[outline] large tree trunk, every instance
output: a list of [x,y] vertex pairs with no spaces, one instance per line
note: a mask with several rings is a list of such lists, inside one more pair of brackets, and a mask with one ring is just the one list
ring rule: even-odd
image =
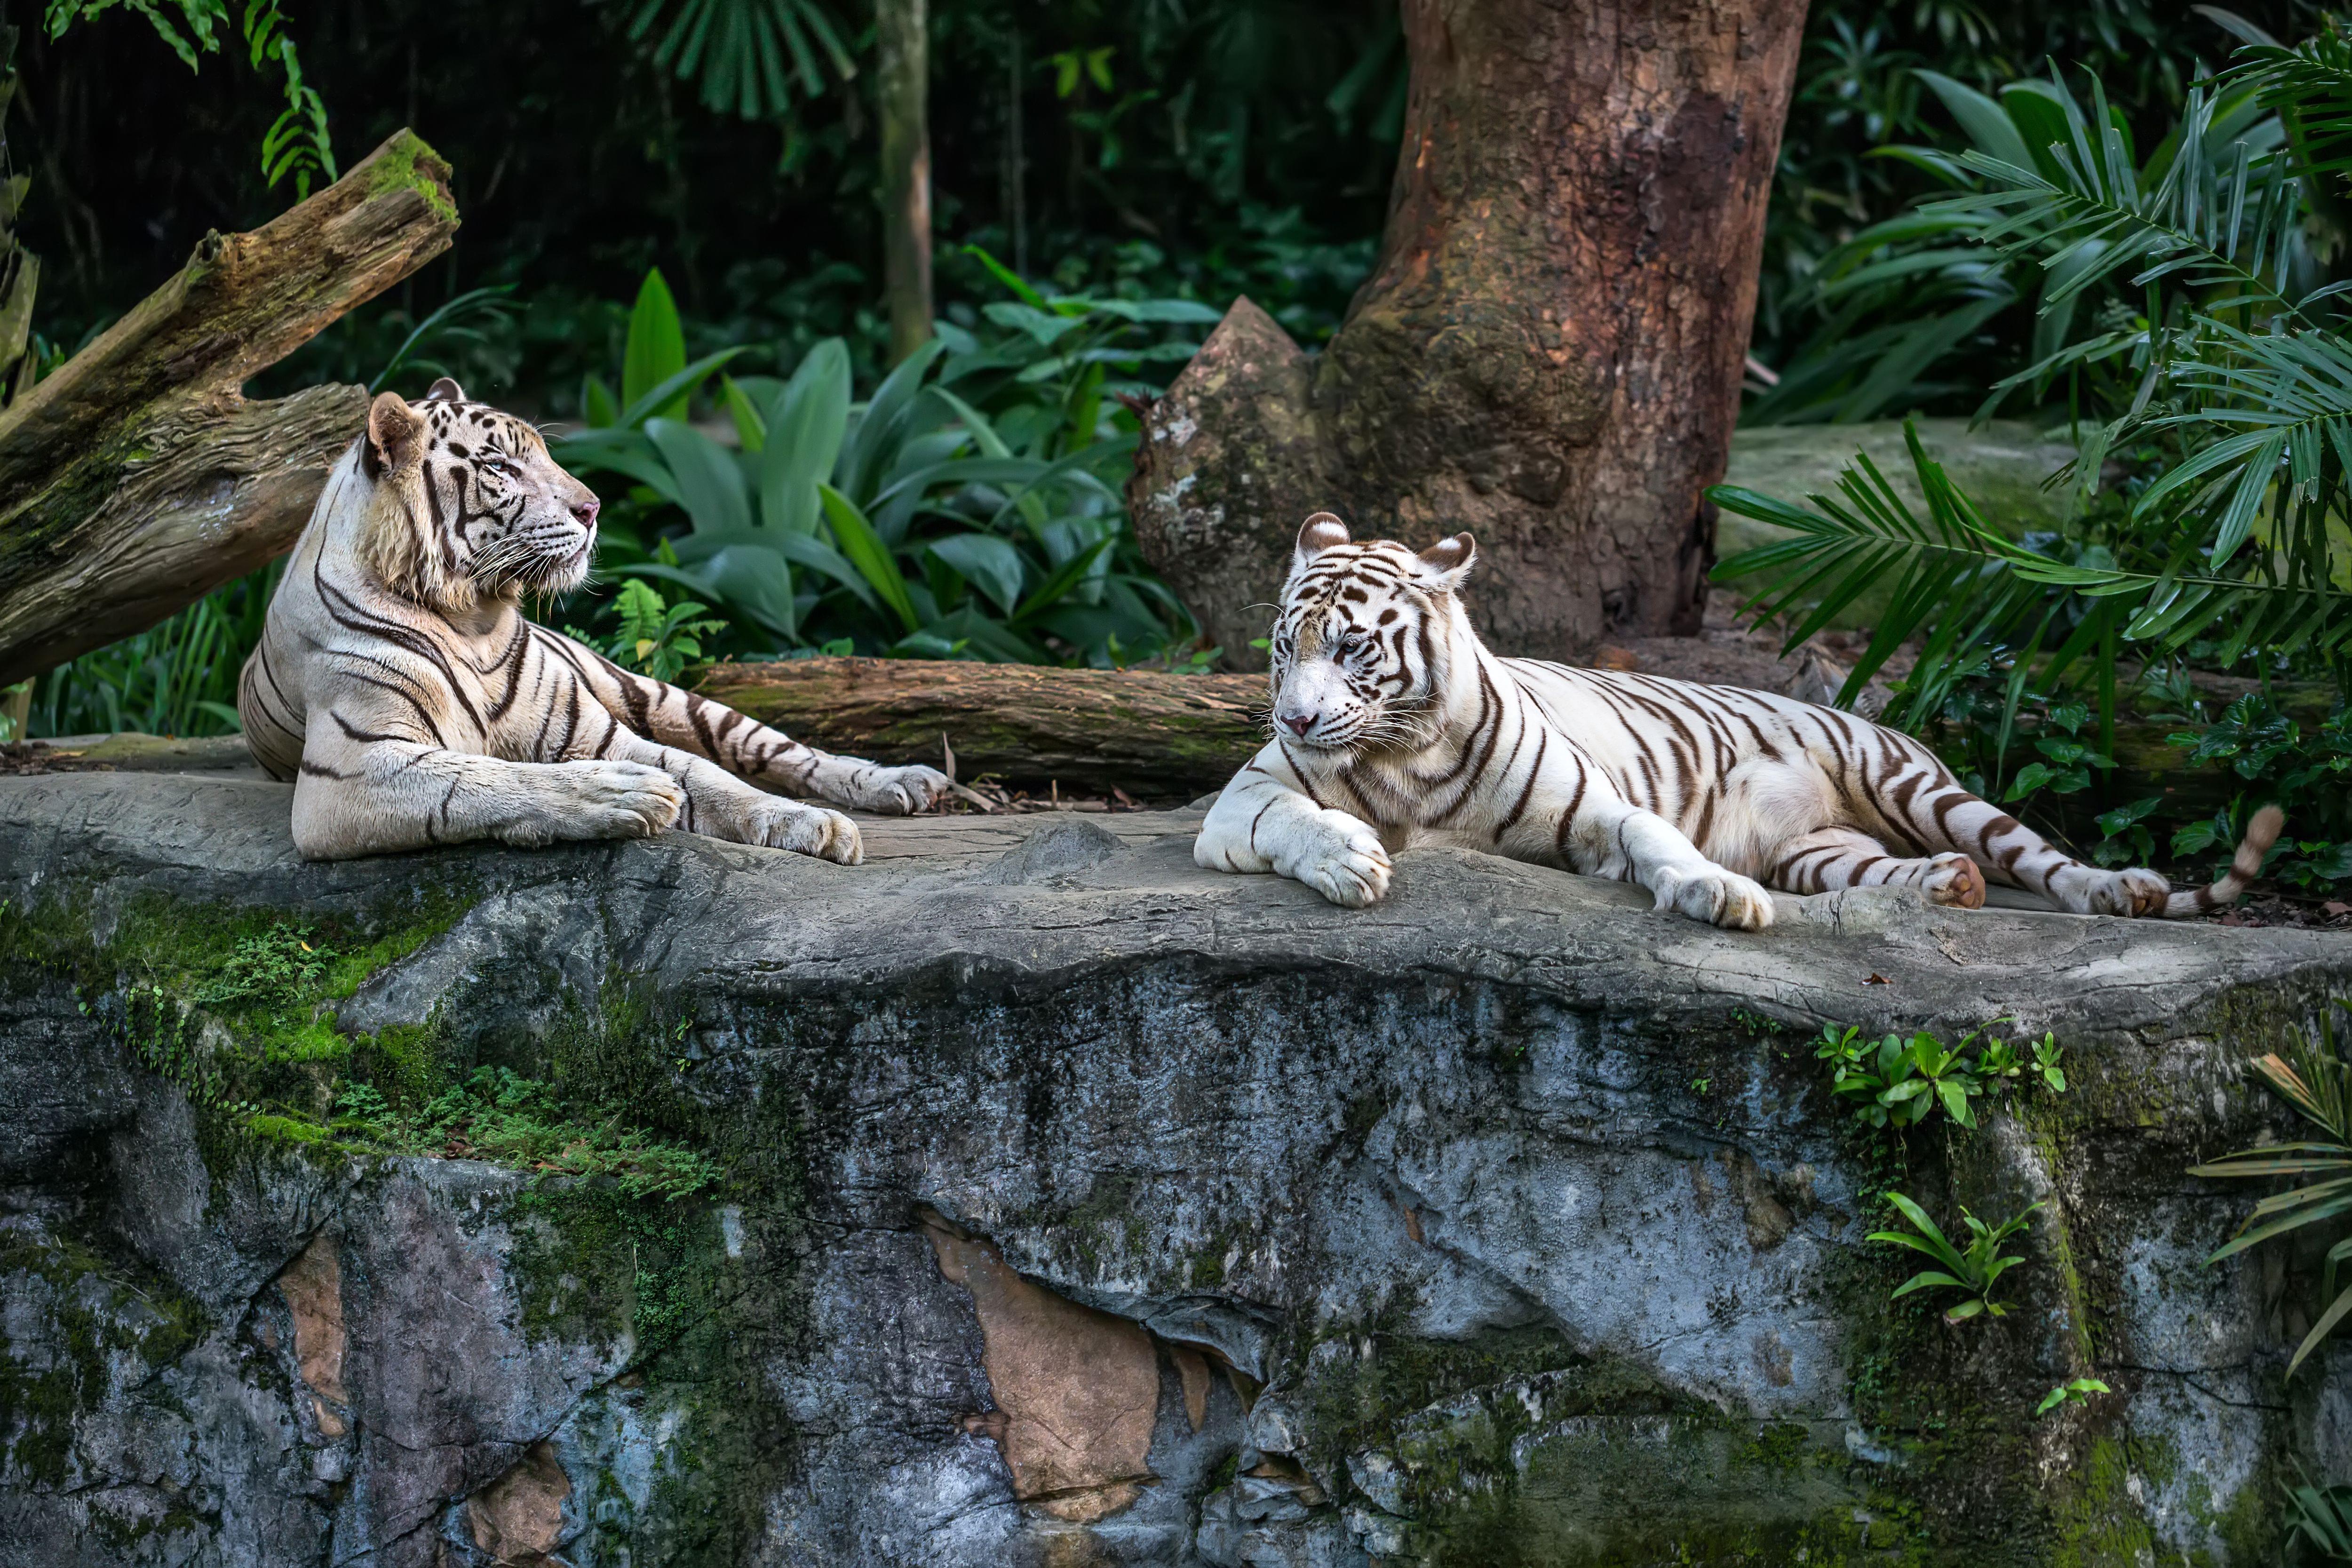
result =
[[1241,300],[1151,414],[1129,493],[1145,552],[1194,607],[1229,658],[1262,665],[1246,645],[1264,634],[1299,521],[1315,509],[1336,509],[1358,530],[1421,542],[1467,527],[1483,553],[1473,605],[1487,637],[1507,653],[1579,658],[1601,639],[1698,629],[1715,522],[1702,492],[1724,472],[1752,315],[1765,211],[1803,23],[1803,0],[1402,0],[1412,72],[1410,106],[1381,256],[1327,353],[1306,356],[1264,312]]
[[181,273],[0,416],[0,687],[145,627],[284,552],[303,526],[329,470],[365,422],[366,388],[326,384],[271,402],[247,402],[241,384],[447,247],[458,224],[445,163],[411,132],[401,131],[332,185],[250,234],[207,236]]
[[906,357],[932,336],[933,301],[931,258],[930,158],[928,133],[928,0],[877,0],[877,78],[885,226],[885,269],[893,363]]

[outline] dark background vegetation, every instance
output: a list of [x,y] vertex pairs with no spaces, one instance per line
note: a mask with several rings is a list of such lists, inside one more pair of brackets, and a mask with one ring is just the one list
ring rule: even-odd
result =
[[[306,0],[289,19],[346,163],[407,124],[450,159],[465,226],[452,253],[272,376],[265,391],[329,376],[366,380],[398,342],[380,321],[397,307],[415,314],[476,285],[514,284],[522,311],[472,356],[480,389],[550,415],[572,412],[581,374],[615,361],[627,302],[650,265],[671,279],[697,348],[734,342],[788,359],[823,335],[847,334],[869,373],[883,339],[870,23],[856,9],[834,9],[859,75],[763,121],[712,110],[628,35],[636,0],[499,0],[495,4]],[[1034,5],[934,0],[931,115],[942,305],[995,295],[957,245],[976,242],[1040,280],[1226,302],[1245,291],[1310,342],[1330,332],[1370,260],[1382,219],[1403,101],[1405,57],[1386,0],[1150,0]],[[1874,149],[1955,141],[1949,119],[1910,73],[1921,65],[1986,89],[2055,62],[2095,68],[2152,142],[2200,65],[2222,61],[2231,40],[2194,6],[2074,0],[2054,4],[1833,0],[1814,7],[1775,195],[1757,331],[1759,359],[1777,364],[1808,326],[1798,300],[1813,258],[1929,186],[1925,175]],[[192,74],[136,16],[117,11],[48,42],[24,4],[23,90],[11,148],[36,181],[24,234],[45,261],[39,329],[68,350],[168,276],[208,228],[247,228],[283,208],[289,193],[265,188],[253,151],[279,107],[269,82],[230,47]],[[2312,14],[2273,3],[2239,11],[2285,37]],[[1063,92],[1070,57],[1101,57],[1111,89],[1083,68]],[[1986,334],[2022,339],[2031,318],[2021,308]]]

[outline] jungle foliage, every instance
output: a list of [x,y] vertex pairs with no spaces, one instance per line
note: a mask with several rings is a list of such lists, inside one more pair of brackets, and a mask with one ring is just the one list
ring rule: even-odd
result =
[[[2194,763],[2226,759],[2249,784],[2218,822],[2165,819],[2162,797],[2105,798],[2088,852],[2112,864],[2153,846],[2152,826],[2169,826],[2174,855],[2228,848],[2252,804],[2281,798],[2298,829],[2282,853],[2289,879],[2316,889],[2352,876],[2352,823],[2344,817],[2345,695],[2352,677],[2352,536],[2346,524],[2352,446],[2352,346],[2343,319],[2344,151],[2352,132],[2352,42],[2331,18],[2291,48],[2233,19],[2245,47],[2223,74],[2190,85],[2180,111],[2146,154],[2099,77],[2051,70],[1986,95],[1929,72],[1926,79],[1969,138],[1957,151],[1895,150],[1943,182],[1945,192],[1826,252],[1812,286],[1823,319],[1754,416],[1849,418],[1932,400],[1928,372],[1970,351],[1996,355],[1969,390],[1981,415],[2011,399],[2058,422],[2081,447],[2068,478],[2082,497],[2081,522],[2065,532],[2011,539],[1910,439],[1924,518],[1864,457],[1809,504],[1723,488],[1719,504],[1790,531],[1785,540],[1723,563],[1718,577],[1762,583],[1750,605],[1801,641],[1867,591],[1890,602],[1843,694],[1849,700],[1906,645],[1918,654],[1883,720],[1976,751],[1978,786],[2016,799],[2083,791],[2113,768],[2115,722],[2126,699],[2159,710],[2182,705],[2189,667],[2257,675],[2266,689],[2176,740]],[[2310,727],[2277,710],[2267,683],[2297,679],[2333,686],[2336,710]],[[1981,328],[2030,299],[2032,334],[2006,349],[1985,342]]]

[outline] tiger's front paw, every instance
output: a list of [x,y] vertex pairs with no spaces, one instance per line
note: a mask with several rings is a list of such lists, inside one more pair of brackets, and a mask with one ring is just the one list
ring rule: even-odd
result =
[[763,801],[752,807],[746,837],[748,842],[787,850],[844,865],[856,865],[862,861],[862,843],[856,824],[839,812],[782,799]]
[[1756,931],[1769,927],[1774,921],[1774,907],[1769,893],[1754,880],[1717,867],[1694,873],[1664,871],[1654,888],[1657,909],[1669,909],[1686,917],[1731,930]]
[[1392,868],[1389,854],[1371,826],[1343,812],[1325,809],[1303,830],[1307,842],[1278,870],[1315,889],[1332,903],[1349,908],[1364,908],[1382,899],[1388,889]]
[[856,809],[888,815],[915,815],[930,809],[950,793],[950,782],[941,772],[926,766],[883,767],[871,765],[861,768],[849,783],[846,804]]
[[613,759],[562,764],[569,798],[558,810],[554,834],[562,837],[601,838],[651,837],[673,825],[685,803],[685,792],[671,775],[658,768]]

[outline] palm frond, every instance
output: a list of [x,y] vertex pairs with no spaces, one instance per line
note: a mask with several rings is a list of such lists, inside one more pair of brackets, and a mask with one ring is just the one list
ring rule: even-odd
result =
[[[1890,721],[1925,719],[1931,710],[1916,700],[1961,651],[2024,617],[2051,588],[2089,598],[2123,638],[2160,655],[2220,631],[2229,657],[2255,645],[2290,653],[2308,647],[2331,655],[2352,646],[2352,594],[2326,578],[2273,581],[2256,570],[2239,577],[2189,567],[2207,564],[2193,550],[2161,572],[2065,563],[2006,538],[1923,448],[1914,422],[1906,421],[1906,440],[1928,514],[1923,521],[1864,454],[1840,473],[1837,496],[1811,495],[1810,510],[1737,487],[1716,487],[1707,493],[1723,510],[1790,530],[1790,538],[1734,555],[1717,566],[1715,581],[1767,578],[1744,610],[1758,619],[1783,616],[1790,625],[1787,647],[1792,650],[1867,591],[1889,588],[1889,603],[1839,700],[1849,702],[1902,644],[1923,638],[1921,658]],[[2263,460],[2260,447],[2243,454],[2250,463]]]

